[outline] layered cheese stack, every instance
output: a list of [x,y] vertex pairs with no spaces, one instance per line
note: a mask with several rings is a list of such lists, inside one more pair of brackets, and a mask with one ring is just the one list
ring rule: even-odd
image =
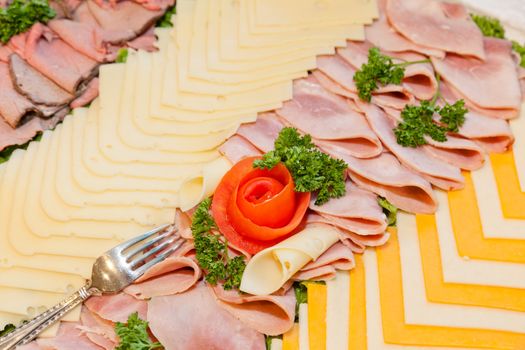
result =
[[[281,1],[179,0],[173,29],[157,29],[159,51],[155,53],[130,52],[127,63],[102,66],[100,70],[100,97],[87,108],[78,109],[53,131],[45,132],[41,141],[31,143],[26,151],[17,150],[9,162],[0,166],[0,326],[8,322],[15,323],[57,302],[89,278],[93,259],[121,241],[145,231],[154,226],[172,221],[175,208],[181,204],[188,208],[213,190],[213,185],[231,165],[218,154],[217,147],[235,132],[240,123],[254,121],[258,112],[277,108],[292,95],[292,79],[306,76],[308,70],[316,67],[316,55],[333,53],[336,46],[345,46],[345,39],[363,39],[363,23],[370,23],[377,14],[375,0],[351,0],[325,1],[309,0]],[[67,319],[78,319],[78,313],[71,313]]]

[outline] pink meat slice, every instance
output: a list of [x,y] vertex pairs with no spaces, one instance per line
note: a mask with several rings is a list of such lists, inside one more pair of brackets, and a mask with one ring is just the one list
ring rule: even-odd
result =
[[380,17],[371,25],[365,27],[365,34],[366,40],[382,50],[393,52],[417,52],[429,56],[433,56],[443,58],[445,55],[445,51],[416,44],[397,32],[388,22],[386,15],[386,0],[379,0],[378,3],[380,11]]
[[74,49],[59,38],[47,28],[40,24],[36,24],[32,28],[28,36],[25,52],[28,63],[57,84],[70,93],[74,94],[81,82],[85,79],[94,75],[98,65],[96,61],[82,54]]
[[128,42],[127,45],[129,47],[138,50],[143,50],[151,52],[158,50],[154,43],[156,43],[155,28],[156,27],[152,26],[147,31],[136,38]]
[[269,335],[277,335],[285,333],[292,328],[295,316],[295,305],[296,301],[294,291],[290,289],[285,295],[277,295],[257,296],[246,294],[240,294],[234,290],[224,290],[221,285],[217,285],[213,289],[219,305],[230,313],[244,324],[262,333]]
[[328,91],[316,82],[304,80],[295,80],[294,85],[294,94],[292,100],[284,103],[283,107],[275,112],[291,125],[319,140],[334,140],[343,141],[353,148],[353,155],[360,157],[372,157],[382,152],[382,145],[363,116],[350,108],[345,99]]
[[121,293],[113,295],[96,296],[92,297],[85,302],[85,306],[92,312],[96,314],[103,319],[114,322],[126,322],[130,314],[137,312],[140,318],[145,319],[148,305],[145,301],[136,299],[132,296],[125,293]]
[[284,126],[276,114],[272,112],[259,114],[255,123],[244,124],[238,129],[237,134],[243,137],[260,150],[266,153],[274,148],[274,142],[278,136],[280,131]]
[[315,205],[315,195],[310,202],[310,209],[322,215],[329,215],[335,217],[346,219],[347,223],[346,228],[350,231],[363,235],[370,235],[383,233],[387,226],[386,219],[381,207],[379,205],[377,195],[369,191],[360,188],[350,181],[346,181],[346,194],[342,197],[333,199],[322,205]]
[[265,350],[265,340],[263,335],[236,318],[223,308],[219,306],[211,290],[204,283],[200,283],[185,293],[176,295],[155,297],[148,302],[148,313],[147,318],[153,335],[162,343],[166,350],[184,350],[203,349],[218,350],[222,349],[239,350]]
[[88,57],[99,62],[105,61],[106,57],[106,51],[102,39],[102,34],[95,24],[87,22],[81,22],[63,18],[64,19],[56,19],[48,22],[48,26],[65,42],[78,51]]
[[380,155],[376,157],[367,159],[361,159],[331,150],[323,150],[335,157],[342,158],[348,164],[349,168],[348,172],[352,180],[359,186],[386,198],[393,204],[399,208],[412,213],[430,214],[435,212],[437,205],[436,199],[429,183],[419,175],[402,165],[395,156],[390,153],[384,152]]
[[58,113],[58,114],[48,119],[38,118],[34,118],[14,129],[1,118],[0,119],[0,151],[11,145],[20,145],[25,143],[32,139],[40,132],[52,128],[63,119],[66,113]]
[[306,280],[327,281],[335,278],[337,270],[342,270],[347,271],[353,269],[355,266],[355,261],[352,249],[341,242],[338,242],[331,247],[326,251],[315,261],[309,263],[293,276],[293,280]]
[[378,107],[374,105],[361,103],[360,107],[365,111],[367,118],[373,129],[387,148],[398,157],[400,161],[408,167],[418,172],[431,183],[440,188],[446,190],[461,189],[464,185],[464,179],[459,169],[434,157],[429,157],[427,152],[423,149],[408,147],[404,147],[398,144],[393,131],[397,123],[390,118]]
[[0,61],[0,89],[1,93],[0,98],[0,116],[13,128],[17,127],[22,118],[31,110],[35,111],[36,109],[35,105],[28,99],[16,90],[11,79],[8,64]]
[[71,108],[75,108],[82,107],[90,103],[98,96],[99,92],[99,78],[93,78],[88,84],[85,88],[81,95],[71,102],[70,105]]
[[80,330],[95,344],[107,350],[111,350],[115,348],[119,341],[115,331],[114,324],[111,322],[103,319],[90,311],[87,307],[83,306],[81,312],[80,321],[81,325],[77,327]]
[[457,15],[457,11],[452,13],[447,5],[442,5],[440,1],[432,0],[387,0],[386,7],[386,13],[389,23],[395,30],[415,44],[467,56],[473,56],[481,59],[485,59],[485,51],[483,45],[483,35],[477,26],[470,18]]
[[261,155],[260,151],[248,141],[243,137],[239,135],[234,135],[227,140],[224,144],[220,146],[219,151],[223,155],[233,164],[235,164],[241,160],[248,157],[257,156]]
[[[23,33],[18,34],[12,37],[11,38],[7,44],[7,47],[13,52],[24,58],[26,58],[26,54],[25,52],[28,35],[31,29],[30,30]],[[38,23],[34,25],[41,25]]]
[[37,340],[38,347],[43,350],[99,350],[104,349],[94,343],[78,328],[80,324],[76,322],[66,322],[62,321],[60,325],[57,335],[51,338],[41,338]]
[[510,110],[509,118],[517,116],[521,103],[521,90],[513,57],[511,43],[505,40],[490,38],[484,38],[486,60],[482,61],[472,58],[463,57],[456,54],[449,54],[442,60],[433,58],[432,61],[436,70],[448,83],[452,87],[469,100],[472,104],[485,109],[501,109]]
[[6,45],[0,44],[0,62],[6,62],[6,64],[9,60],[9,55],[10,55],[14,52]]

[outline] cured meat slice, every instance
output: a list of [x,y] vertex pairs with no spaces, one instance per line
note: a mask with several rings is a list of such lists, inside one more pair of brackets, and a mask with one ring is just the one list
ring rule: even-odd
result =
[[242,350],[265,350],[265,340],[263,334],[256,331],[237,319],[228,312],[218,305],[211,290],[202,283],[200,283],[185,293],[176,295],[157,297],[153,297],[148,303],[148,313],[147,318],[153,335],[162,343],[166,350],[219,349]]
[[41,24],[37,23],[31,29],[28,36],[25,51],[25,56],[28,63],[68,92],[74,95],[81,82],[97,73],[98,63],[94,60],[77,51],[67,44],[49,29]]
[[9,55],[10,55],[14,52],[6,45],[0,44],[0,62],[5,62],[7,63],[9,59]]
[[151,52],[159,50],[155,45],[156,44],[155,27],[151,26],[147,31],[136,38],[128,42],[127,45],[129,47],[138,50],[143,50]]
[[70,105],[71,108],[76,108],[84,106],[90,103],[98,96],[99,92],[99,78],[93,78],[87,85],[81,95],[71,102]]
[[90,339],[78,328],[80,324],[76,322],[61,322],[57,335],[51,338],[41,338],[36,341],[39,347],[46,350],[76,350],[80,349],[85,350],[99,350],[102,348],[90,341]]
[[106,320],[114,322],[122,322],[126,323],[128,318],[132,313],[137,312],[141,319],[146,319],[147,307],[148,304],[143,300],[139,300],[125,293],[114,294],[116,295],[93,296],[85,302],[85,306],[93,313]]
[[294,85],[294,92],[293,99],[285,103],[276,113],[291,125],[318,140],[333,140],[344,141],[355,157],[372,157],[382,152],[382,146],[379,140],[368,124],[364,117],[350,108],[345,99],[328,91],[316,82],[309,80],[295,80]]
[[393,28],[413,43],[449,52],[453,52],[460,55],[473,56],[481,59],[485,58],[482,33],[473,21],[462,16],[458,16],[458,10],[452,12],[450,7],[434,0],[387,0],[386,7],[386,14],[389,21]]
[[219,149],[219,152],[227,158],[233,164],[234,164],[245,158],[255,156],[261,155],[260,151],[248,141],[243,137],[238,135],[234,135],[227,140]]
[[326,281],[335,278],[337,270],[352,270],[355,266],[355,261],[351,248],[339,242],[331,247],[326,251],[316,260],[309,263],[305,266],[297,273],[293,277],[294,280],[318,280]]
[[15,89],[10,76],[9,68],[7,63],[0,62],[0,116],[13,128],[17,127],[24,116],[29,112],[36,113],[36,108],[26,97],[22,95]]
[[508,118],[517,117],[521,103],[521,89],[512,54],[511,43],[505,40],[490,38],[484,38],[486,61],[481,61],[448,53],[444,60],[432,59],[436,71],[456,90],[475,106],[490,110],[509,110]]
[[386,0],[379,0],[378,3],[380,11],[380,17],[371,25],[365,27],[365,32],[366,40],[383,50],[393,52],[408,52],[406,51],[417,52],[429,56],[433,56],[441,58],[445,57],[445,51],[416,44],[398,33],[388,22],[385,11],[386,11]]
[[404,147],[398,144],[393,130],[397,124],[385,114],[379,107],[369,104],[360,103],[360,108],[364,110],[368,120],[372,127],[386,147],[393,153],[408,167],[418,172],[432,184],[445,190],[459,189],[464,186],[464,180],[459,169],[436,158],[429,157],[427,152],[423,149]]
[[72,47],[88,57],[99,62],[105,61],[106,57],[106,50],[104,47],[102,40],[102,35],[98,29],[93,23],[76,21],[68,19],[56,19],[48,22],[48,25],[61,39]]
[[296,301],[294,291],[290,289],[285,295],[270,295],[258,296],[247,294],[240,294],[234,290],[226,291],[219,284],[212,289],[218,300],[219,305],[229,312],[243,323],[260,332],[269,335],[277,335],[285,333],[292,328],[295,316],[295,305]]
[[270,112],[268,113],[261,113],[259,114],[255,123],[243,124],[236,133],[242,136],[264,153],[271,151],[274,147],[274,142],[278,136],[280,131],[284,126],[275,113]]
[[387,225],[385,216],[382,209],[379,205],[377,196],[369,191],[358,188],[353,182],[347,180],[346,185],[346,194],[342,197],[333,199],[322,205],[315,205],[315,195],[311,202],[309,208],[322,215],[328,215],[346,219],[347,224],[343,227],[350,231],[363,235],[370,235],[383,233],[386,229]]
[[73,99],[73,95],[66,91],[25,62],[18,54],[12,54],[10,57],[10,72],[15,88],[22,94],[29,98],[32,102],[52,106],[57,106],[66,105],[69,101]]
[[90,311],[87,307],[83,306],[81,312],[80,318],[81,326],[76,327],[79,329],[95,344],[107,350],[111,350],[115,348],[118,342],[113,323],[105,320]]

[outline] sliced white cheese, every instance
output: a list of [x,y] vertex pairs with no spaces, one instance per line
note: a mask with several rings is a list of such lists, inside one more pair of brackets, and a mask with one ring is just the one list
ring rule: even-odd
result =
[[324,252],[339,240],[339,232],[331,226],[322,224],[308,225],[305,229],[285,240],[256,254],[248,263],[242,277],[240,290],[244,292],[256,295],[267,295],[276,291],[297,272],[310,261],[315,260]]
[[186,211],[192,208],[198,204],[203,200],[213,194],[220,181],[227,171],[231,169],[232,165],[225,157],[221,157],[210,163],[203,168],[201,173],[194,177],[188,178],[181,186],[179,194],[179,202],[181,210]]

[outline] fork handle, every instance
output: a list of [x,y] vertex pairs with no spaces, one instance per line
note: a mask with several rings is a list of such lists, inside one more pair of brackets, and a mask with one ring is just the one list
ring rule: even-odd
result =
[[97,290],[93,288],[92,289],[89,284],[80,289],[75,293],[62,301],[58,304],[32,319],[5,336],[0,338],[0,350],[9,350],[14,349],[18,346],[26,344],[36,338],[39,334],[62,318],[66,314],[91,296],[97,293]]

